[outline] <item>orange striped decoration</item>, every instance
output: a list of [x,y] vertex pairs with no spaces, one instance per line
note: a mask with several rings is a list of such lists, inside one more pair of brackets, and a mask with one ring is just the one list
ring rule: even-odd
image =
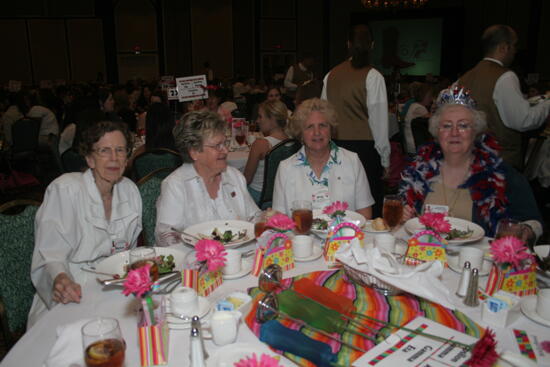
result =
[[164,321],[152,326],[148,326],[138,327],[138,334],[139,348],[141,367],[161,365],[166,365],[168,361],[169,331],[168,325],[166,321]]
[[493,264],[487,282],[485,289],[485,292],[490,295],[501,289],[504,291],[514,294],[521,297],[524,296],[537,295],[536,264],[532,263],[528,268],[517,271],[510,266],[505,267],[503,268],[497,264]]
[[252,274],[254,276],[258,276],[263,268],[263,260],[265,253],[265,249],[263,248],[258,248],[255,253],[253,265]]
[[192,288],[196,290],[198,295],[205,297],[209,295],[213,290],[220,286],[223,282],[223,278],[221,270],[214,271],[212,272],[195,270],[193,269],[183,269],[182,272],[182,285],[188,287]]
[[[276,233],[268,240],[268,249],[262,247],[257,249],[256,249],[252,271],[252,276],[258,276],[261,272],[261,270],[272,264],[276,264],[280,266],[284,272],[293,269],[295,265],[294,257],[292,249],[292,244],[287,235],[280,233]],[[278,239],[278,245],[272,248],[269,248],[270,243],[275,243]]]

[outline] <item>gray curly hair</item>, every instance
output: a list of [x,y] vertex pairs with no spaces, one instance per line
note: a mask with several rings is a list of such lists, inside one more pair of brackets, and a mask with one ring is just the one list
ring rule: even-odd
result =
[[462,104],[444,104],[436,110],[436,112],[430,117],[429,122],[429,130],[432,136],[437,140],[439,130],[439,126],[442,116],[450,107],[454,107],[458,106],[462,107],[468,111],[472,114],[473,126],[474,131],[476,139],[487,129],[486,114],[482,111],[470,108]]
[[324,116],[331,127],[331,135],[335,135],[337,124],[337,118],[336,111],[332,105],[328,101],[317,98],[311,98],[301,103],[296,110],[290,119],[289,130],[290,134],[296,139],[301,140],[304,126],[304,124],[310,116],[312,112],[316,111],[321,113]]
[[201,111],[199,112],[190,112],[184,115],[178,124],[174,127],[173,132],[176,148],[181,152],[184,162],[189,163],[193,162],[189,152],[193,149],[202,152],[204,140],[215,135],[221,134],[225,135],[227,127],[226,124],[217,113],[208,111]]

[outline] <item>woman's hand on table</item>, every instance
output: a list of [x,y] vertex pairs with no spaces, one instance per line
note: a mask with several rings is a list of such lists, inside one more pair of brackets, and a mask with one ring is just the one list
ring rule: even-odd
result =
[[71,302],[80,303],[81,297],[82,295],[81,286],[73,281],[66,273],[61,273],[55,277],[53,288],[53,295],[52,297],[55,302],[66,304]]

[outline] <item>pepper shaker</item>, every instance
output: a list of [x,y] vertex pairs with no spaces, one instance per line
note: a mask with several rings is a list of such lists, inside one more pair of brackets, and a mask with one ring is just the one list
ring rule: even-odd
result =
[[202,345],[202,336],[198,328],[192,328],[190,336],[190,367],[205,367],[205,363],[204,352]]
[[203,355],[204,359],[208,359],[210,357],[209,356],[204,345],[204,339],[202,335],[202,326],[200,320],[200,318],[196,315],[192,317],[191,326],[192,328],[196,328],[199,331],[202,349],[203,351]]
[[474,268],[471,273],[472,273],[468,287],[467,293],[464,299],[464,305],[472,307],[477,307],[479,304],[478,291],[479,273],[478,269]]

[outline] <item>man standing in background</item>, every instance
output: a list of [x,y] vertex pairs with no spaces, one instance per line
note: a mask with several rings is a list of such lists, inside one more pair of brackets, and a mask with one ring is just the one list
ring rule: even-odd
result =
[[368,25],[356,25],[351,28],[348,40],[348,47],[350,58],[335,67],[325,76],[323,90],[321,98],[326,99],[334,105],[338,114],[337,145],[357,153],[366,171],[371,191],[376,203],[373,208],[373,217],[378,217],[382,215],[382,209],[384,192],[383,177],[389,167],[391,150],[388,135],[388,108],[386,87],[383,75],[370,65],[369,58],[373,45],[373,40]]
[[314,76],[312,70],[311,70],[314,64],[314,60],[313,56],[305,55],[299,62],[289,67],[286,74],[284,81],[284,86],[286,90],[286,94],[293,100],[294,100],[297,89],[306,82],[312,80]]
[[517,75],[508,68],[513,61],[517,50],[518,36],[512,28],[506,25],[493,25],[486,29],[482,36],[482,47],[484,58],[472,69],[467,72],[459,79],[458,84],[470,89],[471,95],[477,103],[479,109],[485,112],[487,116],[488,130],[495,136],[502,148],[501,155],[504,161],[521,171],[523,170],[524,158],[522,152],[522,132],[535,129],[542,125],[550,111],[550,100],[544,101],[534,106],[530,106],[529,102],[523,97]]

